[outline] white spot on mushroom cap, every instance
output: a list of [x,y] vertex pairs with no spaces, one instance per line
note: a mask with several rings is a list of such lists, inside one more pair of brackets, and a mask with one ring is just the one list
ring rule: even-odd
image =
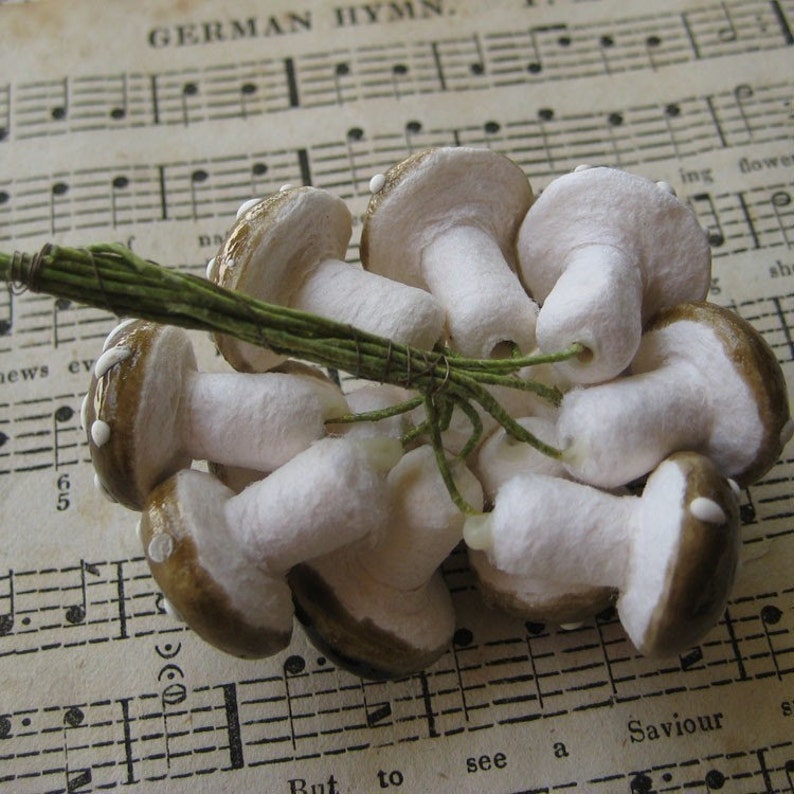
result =
[[370,193],[375,194],[381,191],[385,185],[386,182],[386,178],[384,174],[380,173],[374,175],[371,179],[369,183],[369,189]]
[[260,198],[253,198],[244,202],[240,206],[237,211],[236,216],[236,220],[239,220],[247,211],[260,202]]
[[92,440],[96,447],[101,447],[107,443],[110,439],[111,433],[111,429],[108,423],[102,420],[97,419],[93,423],[90,431]]
[[129,346],[118,345],[106,350],[102,353],[95,363],[94,370],[94,374],[97,379],[102,378],[112,367],[128,358],[133,353]]
[[205,271],[206,279],[211,280],[212,278],[212,272],[215,265],[215,257],[212,257],[207,263]]
[[580,622],[563,623],[558,626],[563,631],[573,631],[578,629],[585,625],[583,621],[578,621]]
[[137,318],[127,318],[119,323],[107,336],[103,345],[103,351],[108,349],[113,341],[123,329],[132,324],[137,322]]
[[655,182],[657,187],[673,196],[678,196],[673,186],[669,183],[665,181],[659,181]]
[[728,483],[734,496],[738,499],[741,493],[741,489],[737,482],[733,479],[729,478]]
[[174,541],[171,535],[167,533],[161,533],[154,536],[149,543],[147,550],[147,555],[152,562],[159,563],[165,562],[171,555],[174,549]]
[[80,422],[81,428],[84,432],[87,430],[88,420],[88,405],[89,395],[85,394],[81,402],[80,415]]
[[722,507],[713,500],[705,497],[697,497],[689,504],[689,510],[692,515],[699,520],[704,522],[719,525],[727,523],[727,517]]

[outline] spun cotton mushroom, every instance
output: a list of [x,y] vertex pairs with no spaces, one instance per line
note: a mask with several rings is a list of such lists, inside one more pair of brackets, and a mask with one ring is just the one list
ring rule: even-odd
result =
[[558,433],[566,467],[574,477],[605,488],[622,485],[647,473],[672,452],[687,449],[707,454],[727,476],[745,487],[761,477],[773,466],[793,432],[785,379],[776,358],[757,331],[734,312],[709,303],[685,303],[659,313],[649,325],[627,377],[565,394],[558,419]]
[[497,569],[513,574],[544,577],[619,589],[617,612],[630,639],[641,653],[651,656],[675,655],[697,643],[717,622],[725,608],[739,560],[740,536],[737,500],[733,488],[709,459],[695,453],[680,452],[665,460],[648,479],[642,496],[614,496],[584,484],[536,474],[513,478],[500,489],[493,512],[467,520],[463,535],[471,547],[485,551]]
[[[405,454],[387,476],[391,507],[387,523],[363,540],[294,568],[288,578],[296,600],[297,614],[315,644],[337,662],[363,676],[378,679],[395,679],[417,672],[433,662],[446,650],[454,632],[455,616],[449,593],[437,568],[462,537],[463,515],[450,500],[429,447],[420,447]],[[482,504],[482,491],[476,479],[462,464],[455,467],[455,480],[464,498],[471,504]]]
[[552,181],[529,209],[518,234],[517,250],[520,274],[531,294],[541,304],[536,330],[539,347],[545,351],[561,350],[578,341],[587,348],[585,354],[559,366],[574,383],[593,383],[612,379],[629,365],[639,344],[643,324],[660,309],[686,301],[704,300],[710,283],[710,251],[707,238],[692,211],[667,190],[652,181],[611,168],[598,167],[575,171]]
[[513,161],[489,150],[460,147],[422,150],[390,169],[380,189],[371,197],[364,222],[360,248],[362,263],[369,270],[414,286],[429,290],[445,308],[451,346],[464,355],[479,357],[504,354],[506,343],[515,343],[524,353],[534,348],[534,331],[537,306],[526,294],[514,270],[514,245],[518,228],[533,198],[527,177]]
[[142,321],[122,324],[107,340],[103,354],[97,359],[83,413],[92,461],[103,487],[119,502],[139,511],[154,486],[178,470],[190,466],[193,458],[265,471],[272,471],[325,434],[324,420],[347,413],[349,409],[341,391],[332,382],[308,375],[286,374],[199,373],[190,338],[183,329]]
[[[530,576],[505,572],[493,565],[484,552],[469,548],[469,562],[484,600],[488,604],[526,620],[562,624],[577,623],[590,618],[609,606],[615,597],[612,587],[586,585],[571,581],[562,581],[544,574]],[[513,439],[500,427],[481,446],[472,465],[473,470],[482,484],[488,501],[494,501],[501,487],[514,478],[534,474],[566,478],[567,472],[559,461],[542,454],[528,444]],[[517,420],[519,424],[549,445],[556,445],[556,429],[552,421],[538,417],[527,417]]]
[[[444,310],[429,293],[376,275],[344,261],[352,230],[351,214],[344,202],[326,191],[310,187],[288,187],[246,209],[236,220],[209,269],[210,278],[219,285],[273,303],[320,315],[402,343],[429,350],[443,334]],[[224,357],[238,370],[260,372],[271,368],[283,358],[271,351],[217,333],[214,340]]]
[[293,610],[291,595],[285,576],[294,565],[380,530],[388,516],[388,495],[385,475],[402,454],[398,443],[390,440],[323,439],[238,495],[207,473],[183,468],[151,492],[141,518],[141,537],[151,571],[173,609],[206,641],[230,654],[247,658],[267,656],[286,646],[291,637]]

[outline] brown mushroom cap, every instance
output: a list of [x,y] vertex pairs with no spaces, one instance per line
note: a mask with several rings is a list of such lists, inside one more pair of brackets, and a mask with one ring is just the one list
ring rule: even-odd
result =
[[616,591],[609,587],[585,585],[506,573],[492,566],[484,552],[469,550],[469,564],[476,577],[478,589],[485,603],[521,619],[544,623],[564,624],[577,623],[588,620],[613,604],[616,596]]
[[[739,409],[748,416],[756,415],[762,429],[760,442],[755,450],[746,449],[748,461],[740,470],[727,472],[744,488],[761,478],[777,461],[791,435],[792,424],[786,380],[776,357],[761,335],[751,324],[729,309],[705,302],[687,302],[659,312],[647,326],[646,335],[675,323],[691,321],[711,328],[721,342],[724,353],[748,388],[748,401]],[[730,439],[736,436],[736,413],[717,412],[713,420],[715,427],[714,435]],[[631,371],[642,371],[651,363],[636,359]],[[702,361],[703,369],[709,366],[709,361]],[[712,454],[712,449],[706,449],[705,454]]]
[[[174,472],[190,465],[191,461],[176,437],[179,425],[173,419],[179,410],[184,374],[197,368],[191,342],[183,330],[146,321],[134,321],[120,326],[107,340],[106,353],[114,348],[128,353],[105,371],[93,374],[86,400],[85,419],[91,457],[98,479],[112,497],[131,509],[140,510],[153,487]],[[105,423],[109,436],[97,443],[96,423]]]
[[266,574],[245,556],[245,552],[231,536],[223,515],[223,506],[233,493],[210,475],[193,470],[183,470],[159,485],[150,495],[141,518],[141,537],[152,574],[168,600],[177,612],[202,639],[223,651],[242,658],[259,658],[271,655],[287,646],[291,638],[292,622],[291,594],[284,580]]
[[371,197],[366,213],[360,244],[361,261],[367,269],[406,284],[427,289],[421,270],[422,251],[435,237],[456,226],[467,225],[483,229],[495,239],[508,263],[514,264],[514,243],[519,225],[532,201],[532,192],[525,174],[515,162],[490,150],[462,147],[429,148],[414,154],[387,171],[383,187]]
[[[343,261],[352,232],[352,218],[344,201],[323,190],[307,187],[284,189],[255,204],[240,216],[232,227],[217,254],[210,275],[215,283],[229,289],[280,305],[290,305],[291,297],[316,265],[328,259]],[[245,343],[223,334],[214,334],[215,343],[223,356],[238,371],[263,372],[283,361],[283,357],[265,348]]]
[[666,656],[680,653],[698,642],[718,621],[725,609],[738,565],[741,541],[737,498],[728,481],[707,457],[683,451],[668,458],[649,477],[641,502],[640,531],[635,535],[626,578],[617,605],[621,620],[632,641],[641,653],[651,656]]
[[568,254],[584,244],[613,246],[622,251],[631,251],[638,270],[642,273],[644,319],[661,308],[684,301],[705,299],[710,282],[711,255],[707,238],[692,210],[672,194],[649,179],[613,168],[594,167],[560,176],[545,188],[529,210],[518,234],[517,248],[520,270],[526,286],[540,303],[546,299],[566,265]]
[[[395,680],[416,673],[436,661],[447,649],[454,630],[455,620],[449,594],[439,574],[434,575],[428,585],[416,592],[406,593],[373,581],[350,555],[342,552],[311,562],[295,566],[286,577],[293,593],[296,615],[314,645],[340,666],[360,676],[375,680]],[[393,613],[395,602],[405,607],[408,631],[393,630],[372,615]],[[352,589],[360,589],[369,612],[367,617],[357,617],[349,602],[339,599],[338,592]],[[413,637],[411,629],[418,627],[422,628]]]

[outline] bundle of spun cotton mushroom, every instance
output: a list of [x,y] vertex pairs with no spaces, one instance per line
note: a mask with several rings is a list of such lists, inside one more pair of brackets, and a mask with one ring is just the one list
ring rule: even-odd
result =
[[746,487],[764,475],[776,461],[794,433],[785,378],[778,361],[757,331],[734,312],[707,302],[682,303],[657,314],[649,323],[628,376],[565,394],[556,427],[560,444],[565,450],[562,460],[571,475],[586,482],[606,488],[622,485],[645,475],[671,453],[680,450],[698,451],[711,458],[724,474]]
[[587,348],[583,355],[561,366],[572,382],[587,383],[609,380],[624,370],[635,356],[644,323],[661,309],[687,301],[705,300],[710,283],[711,261],[708,240],[692,211],[672,194],[668,186],[612,168],[579,166],[574,172],[555,179],[545,188],[524,219],[517,240],[519,271],[530,293],[542,305],[537,320],[537,339],[540,350],[553,350],[577,341]]
[[259,376],[236,373],[199,373],[191,341],[184,330],[140,320],[122,323],[109,336],[95,366],[81,414],[99,484],[112,498],[133,509],[140,510],[153,487],[181,469],[188,468],[194,459],[270,472],[325,435],[325,421],[350,412],[342,392],[331,381],[302,374],[268,373]]
[[541,474],[528,474],[510,479],[498,492],[493,512],[467,519],[463,534],[469,547],[484,551],[497,569],[506,573],[618,589],[617,611],[631,642],[646,656],[666,656],[679,653],[697,643],[723,614],[738,566],[740,543],[737,496],[733,486],[708,458],[692,453],[677,453],[660,464],[650,476],[641,497],[611,495],[587,485]]
[[[295,567],[287,577],[295,598],[297,614],[315,644],[332,659],[363,676],[376,679],[397,679],[422,670],[443,654],[451,641],[456,621],[452,601],[438,568],[462,537],[463,515],[450,499],[430,448],[423,446],[407,452],[387,475],[390,506],[386,524],[360,541]],[[477,479],[460,463],[454,472],[460,491],[470,504],[482,507],[482,489]]]
[[[221,286],[273,303],[330,318],[407,345],[429,350],[441,338],[444,324],[444,311],[430,293],[368,272],[344,261],[352,230],[352,218],[345,202],[326,191],[313,187],[286,187],[264,200],[244,203],[219,252],[208,267],[207,276]],[[262,373],[284,359],[266,348],[247,344],[225,334],[215,335],[217,347],[236,370]]]
[[[545,573],[533,575],[509,572],[496,567],[485,552],[469,547],[468,558],[480,591],[486,603],[525,620],[554,623],[562,625],[582,623],[613,604],[615,591],[612,587],[584,584],[577,581],[563,581]],[[568,475],[560,461],[541,454],[528,445],[519,443],[502,429],[496,429],[477,451],[472,467],[483,487],[487,500],[493,505],[501,488],[512,479],[536,474],[567,479]],[[556,427],[552,420],[535,416],[518,419],[519,423],[550,444],[556,445]]]
[[525,354],[534,348],[536,305],[526,293],[515,272],[515,234],[533,199],[530,184],[521,169],[510,159],[486,149],[444,147],[420,151],[390,169],[377,182],[366,213],[360,247],[362,264],[369,270],[431,292],[446,310],[450,345],[464,356],[483,357],[508,354],[516,347]]
[[184,468],[156,487],[149,495],[141,517],[140,532],[150,569],[172,608],[206,641],[232,654],[250,659],[270,655],[289,644],[294,613],[286,575],[295,565],[380,531],[388,517],[387,473],[401,457],[400,443],[387,439],[324,439],[304,450],[267,477],[236,494],[208,473]]
[[[157,267],[118,245],[43,249],[38,255],[0,254],[0,276],[14,284],[144,319],[112,333],[98,362],[82,415],[99,481],[114,498],[144,513],[140,528],[151,570],[174,609],[209,642],[239,656],[268,655],[289,642],[294,603],[310,637],[335,660],[363,675],[389,679],[421,669],[444,651],[454,626],[454,611],[437,569],[463,533],[486,600],[532,620],[566,622],[587,618],[615,599],[629,637],[644,654],[674,653],[699,639],[716,622],[729,594],[739,552],[736,501],[728,476],[747,486],[771,468],[794,430],[782,370],[758,333],[733,313],[699,301],[709,282],[708,247],[692,213],[660,185],[608,169],[581,170],[549,186],[530,210],[533,195],[520,168],[501,155],[469,148],[420,152],[374,181],[362,239],[363,271],[342,261],[350,232],[350,215],[340,201],[312,188],[289,189],[244,207],[204,280]],[[211,332],[235,373],[199,374],[187,336],[173,325]],[[372,382],[346,396],[327,378],[284,359],[297,359]],[[650,474],[641,498],[611,492]],[[536,298],[541,302],[537,342],[549,355],[516,355],[535,348]],[[194,460],[207,460],[215,475],[190,469]]]

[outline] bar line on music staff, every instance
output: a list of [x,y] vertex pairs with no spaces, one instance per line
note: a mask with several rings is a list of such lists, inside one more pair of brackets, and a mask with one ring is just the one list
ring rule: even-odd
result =
[[780,326],[789,349],[789,353],[791,360],[794,360],[794,339],[792,336],[791,330],[786,322],[780,299],[780,298],[776,296],[772,298],[772,302],[775,308],[775,312],[780,323]]
[[777,21],[780,26],[785,43],[789,46],[794,45],[794,34],[792,31],[787,18],[779,0],[771,0],[771,4],[773,12]]
[[121,706],[122,718],[123,744],[124,748],[126,776],[126,784],[130,785],[136,783],[134,772],[134,760],[132,744],[131,725],[129,710],[130,698],[123,698],[116,701]]
[[739,674],[739,680],[747,680],[748,676],[742,655],[740,650],[738,641],[729,609],[726,609],[724,615],[724,624],[728,635],[729,641],[737,667]]
[[227,725],[227,730],[229,745],[230,769],[236,769],[245,768],[244,750],[242,741],[236,685],[232,683],[226,683],[222,687]]
[[300,106],[300,100],[294,59],[290,57],[284,58],[284,67],[287,83],[289,99],[289,107],[296,108]]

